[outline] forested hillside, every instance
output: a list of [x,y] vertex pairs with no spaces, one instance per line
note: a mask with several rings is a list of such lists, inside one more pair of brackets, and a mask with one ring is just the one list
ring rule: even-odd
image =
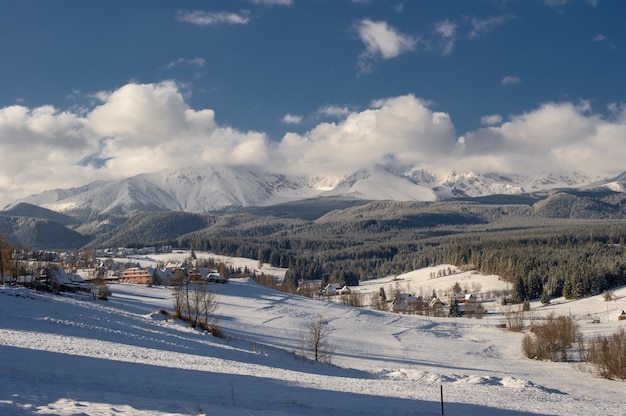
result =
[[[577,214],[571,218],[546,218],[543,208],[561,201],[571,202],[570,198],[557,197],[539,207],[527,204],[499,205],[460,201],[453,203],[419,203],[379,202],[328,213],[313,222],[274,220],[249,217],[232,219],[225,228],[216,224],[209,228],[183,237],[175,242],[187,247],[252,258],[277,266],[288,267],[287,286],[295,288],[301,280],[321,279],[322,283],[334,281],[357,285],[360,280],[382,277],[441,263],[449,263],[501,276],[512,284],[512,301],[562,295],[572,298],[596,294],[620,284],[626,284],[626,257],[623,250],[626,239],[626,219],[594,219],[594,211],[586,212],[581,206],[608,205],[612,214],[620,211],[614,206],[601,202],[593,204],[574,196]],[[552,208],[572,213],[571,208]]]

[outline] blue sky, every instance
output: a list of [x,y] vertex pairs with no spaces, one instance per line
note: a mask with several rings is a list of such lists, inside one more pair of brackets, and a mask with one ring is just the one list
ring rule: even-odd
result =
[[347,174],[361,164],[390,163],[402,168],[505,170],[593,170],[604,174],[626,170],[624,150],[612,151],[624,141],[626,90],[626,2],[619,0],[458,0],[454,1],[312,0],[144,1],[4,1],[0,1],[0,151],[19,156],[0,166],[0,205],[40,190],[80,185],[84,181],[127,176],[158,167],[220,162],[287,167],[305,173]]

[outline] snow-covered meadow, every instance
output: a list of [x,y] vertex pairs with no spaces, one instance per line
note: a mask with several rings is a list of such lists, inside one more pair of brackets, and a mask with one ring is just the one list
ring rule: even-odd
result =
[[[485,319],[441,318],[394,314],[285,294],[261,286],[248,279],[232,279],[229,284],[212,286],[219,301],[219,326],[227,338],[219,339],[165,318],[160,309],[172,310],[173,303],[171,289],[112,283],[110,301],[83,301],[71,297],[37,293],[22,288],[0,287],[0,414],[110,415],[114,414],[155,415],[441,415],[440,393],[443,388],[444,415],[625,415],[624,382],[603,380],[576,363],[554,363],[531,361],[521,355],[520,344],[523,334],[496,328],[501,319],[494,304]],[[584,334],[611,333],[626,323],[615,318],[621,309],[626,309],[626,288],[619,288],[614,301],[604,302],[601,296],[575,301],[556,299],[546,308],[534,303],[529,319],[537,319],[551,311],[576,317]],[[407,286],[411,292],[438,293],[450,288],[456,281],[488,291],[507,288],[496,276],[484,276],[469,272],[431,278],[442,266],[363,284],[354,290],[373,293],[381,287]],[[331,366],[300,358],[308,320],[321,314],[330,330],[329,341],[334,351]]]

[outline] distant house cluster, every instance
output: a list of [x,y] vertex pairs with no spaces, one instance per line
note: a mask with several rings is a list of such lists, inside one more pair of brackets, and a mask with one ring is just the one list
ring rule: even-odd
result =
[[338,283],[330,283],[322,289],[321,289],[320,293],[327,296],[342,295],[350,294],[351,293],[351,289],[346,285],[342,285]]
[[394,297],[389,306],[389,310],[396,313],[421,314],[427,314],[437,316],[443,316],[447,314],[448,310],[448,306],[442,301],[438,297],[434,296],[430,299],[425,299],[421,296],[415,296],[409,293],[397,293]]
[[394,297],[389,308],[390,311],[398,313],[409,313],[424,314],[436,316],[472,316],[484,312],[481,305],[473,294],[460,293],[452,297],[449,304],[444,303],[440,298],[434,295],[429,299],[425,299],[421,296],[417,296],[407,293],[397,293]]
[[165,245],[158,248],[153,246],[146,247],[140,248],[124,247],[112,248],[100,248],[96,249],[95,254],[98,257],[126,257],[134,255],[143,255],[159,253],[170,253],[173,251],[173,247],[169,245]]
[[126,283],[148,285],[156,284],[157,285],[172,285],[176,279],[182,279],[185,281],[202,281],[214,283],[227,283],[228,279],[217,272],[205,267],[195,268],[189,267],[184,263],[179,264],[169,264],[162,268],[156,268],[147,267],[143,268],[138,265],[134,265],[124,268],[119,274],[119,282]]
[[57,293],[73,293],[88,297],[97,297],[100,287],[94,283],[85,281],[80,275],[73,273],[67,273],[63,268],[43,268],[40,272],[26,275],[19,275],[15,277],[4,274],[0,280],[1,284],[18,285],[39,290],[45,290]]

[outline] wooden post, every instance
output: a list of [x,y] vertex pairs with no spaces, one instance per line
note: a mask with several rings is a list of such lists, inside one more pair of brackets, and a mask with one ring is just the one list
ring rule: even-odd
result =
[[440,385],[440,391],[441,409],[441,415],[444,415],[444,408],[443,391],[443,385]]

